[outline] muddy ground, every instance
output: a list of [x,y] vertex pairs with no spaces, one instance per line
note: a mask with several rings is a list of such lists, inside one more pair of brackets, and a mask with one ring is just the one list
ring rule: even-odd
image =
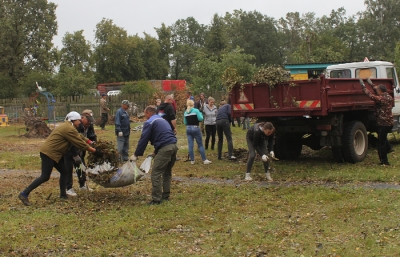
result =
[[[247,182],[241,179],[221,179],[206,177],[205,178],[189,177],[173,176],[173,182],[177,183],[181,183],[186,185],[199,184],[222,185],[230,185],[238,187],[244,184],[251,183],[261,187],[279,187],[302,186],[319,186],[335,188],[342,187],[364,188],[373,189],[389,189],[400,190],[400,185],[396,183],[368,182],[358,182],[344,183],[321,181],[289,181],[291,182],[279,181],[270,182],[262,181],[257,181]],[[0,169],[0,178],[9,180],[9,183],[2,186],[15,185],[23,184],[39,176],[40,176],[40,171],[14,170],[4,169]],[[59,177],[58,171],[53,171],[51,177],[55,178]],[[150,180],[150,175],[146,174],[141,180]],[[89,181],[92,185],[95,183]]]

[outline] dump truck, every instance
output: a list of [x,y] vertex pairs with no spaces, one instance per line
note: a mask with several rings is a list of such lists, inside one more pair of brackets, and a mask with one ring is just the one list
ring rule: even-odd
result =
[[[244,117],[257,118],[258,122],[265,121],[272,122],[276,128],[275,153],[278,158],[293,160],[300,156],[304,144],[314,150],[318,150],[326,146],[331,147],[333,156],[336,161],[354,163],[363,161],[367,155],[368,145],[368,133],[376,132],[376,126],[374,114],[375,102],[370,99],[363,92],[358,78],[370,78],[375,85],[381,84],[385,85],[389,94],[396,99],[400,99],[397,75],[393,64],[386,62],[370,62],[367,67],[362,63],[353,63],[347,66],[335,67],[329,66],[324,74],[317,79],[292,81],[273,85],[268,85],[264,83],[239,85],[234,86],[230,93],[233,117]],[[395,116],[396,127],[398,127],[399,116]],[[371,86],[365,83],[368,89],[373,91]],[[340,74],[339,69],[346,71]],[[398,104],[393,108],[400,108]]]

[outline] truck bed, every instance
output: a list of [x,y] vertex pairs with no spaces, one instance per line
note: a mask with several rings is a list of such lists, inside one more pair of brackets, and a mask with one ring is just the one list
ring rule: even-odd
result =
[[[271,88],[266,84],[246,84],[242,86],[235,86],[231,92],[231,101],[233,117],[288,117],[309,116],[313,117],[320,116],[328,116],[330,113],[357,110],[373,110],[376,104],[364,94],[358,79],[327,79],[321,76],[320,79],[297,81],[293,81],[291,84],[287,83],[278,84]],[[385,84],[389,94],[393,95],[393,79],[373,79],[374,84]],[[369,84],[365,82],[366,86],[369,90],[373,90]]]

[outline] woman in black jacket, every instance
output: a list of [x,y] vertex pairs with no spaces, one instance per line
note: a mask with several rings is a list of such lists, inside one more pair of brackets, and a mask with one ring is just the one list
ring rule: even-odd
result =
[[[246,139],[249,151],[249,155],[247,165],[247,169],[245,177],[246,182],[252,180],[250,173],[256,156],[256,152],[261,156],[263,162],[267,180],[270,181],[274,181],[271,177],[269,170],[268,172],[269,165],[268,161],[271,157],[275,157],[273,149],[274,143],[274,135],[275,129],[272,123],[269,122],[255,123],[247,132]],[[269,152],[270,157],[267,157]]]

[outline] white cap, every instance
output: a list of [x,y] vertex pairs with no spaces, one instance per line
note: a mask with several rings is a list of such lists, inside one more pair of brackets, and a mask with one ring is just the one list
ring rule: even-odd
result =
[[70,121],[77,120],[81,120],[81,115],[77,112],[75,111],[71,111],[73,112],[68,113],[66,117],[66,120]]

